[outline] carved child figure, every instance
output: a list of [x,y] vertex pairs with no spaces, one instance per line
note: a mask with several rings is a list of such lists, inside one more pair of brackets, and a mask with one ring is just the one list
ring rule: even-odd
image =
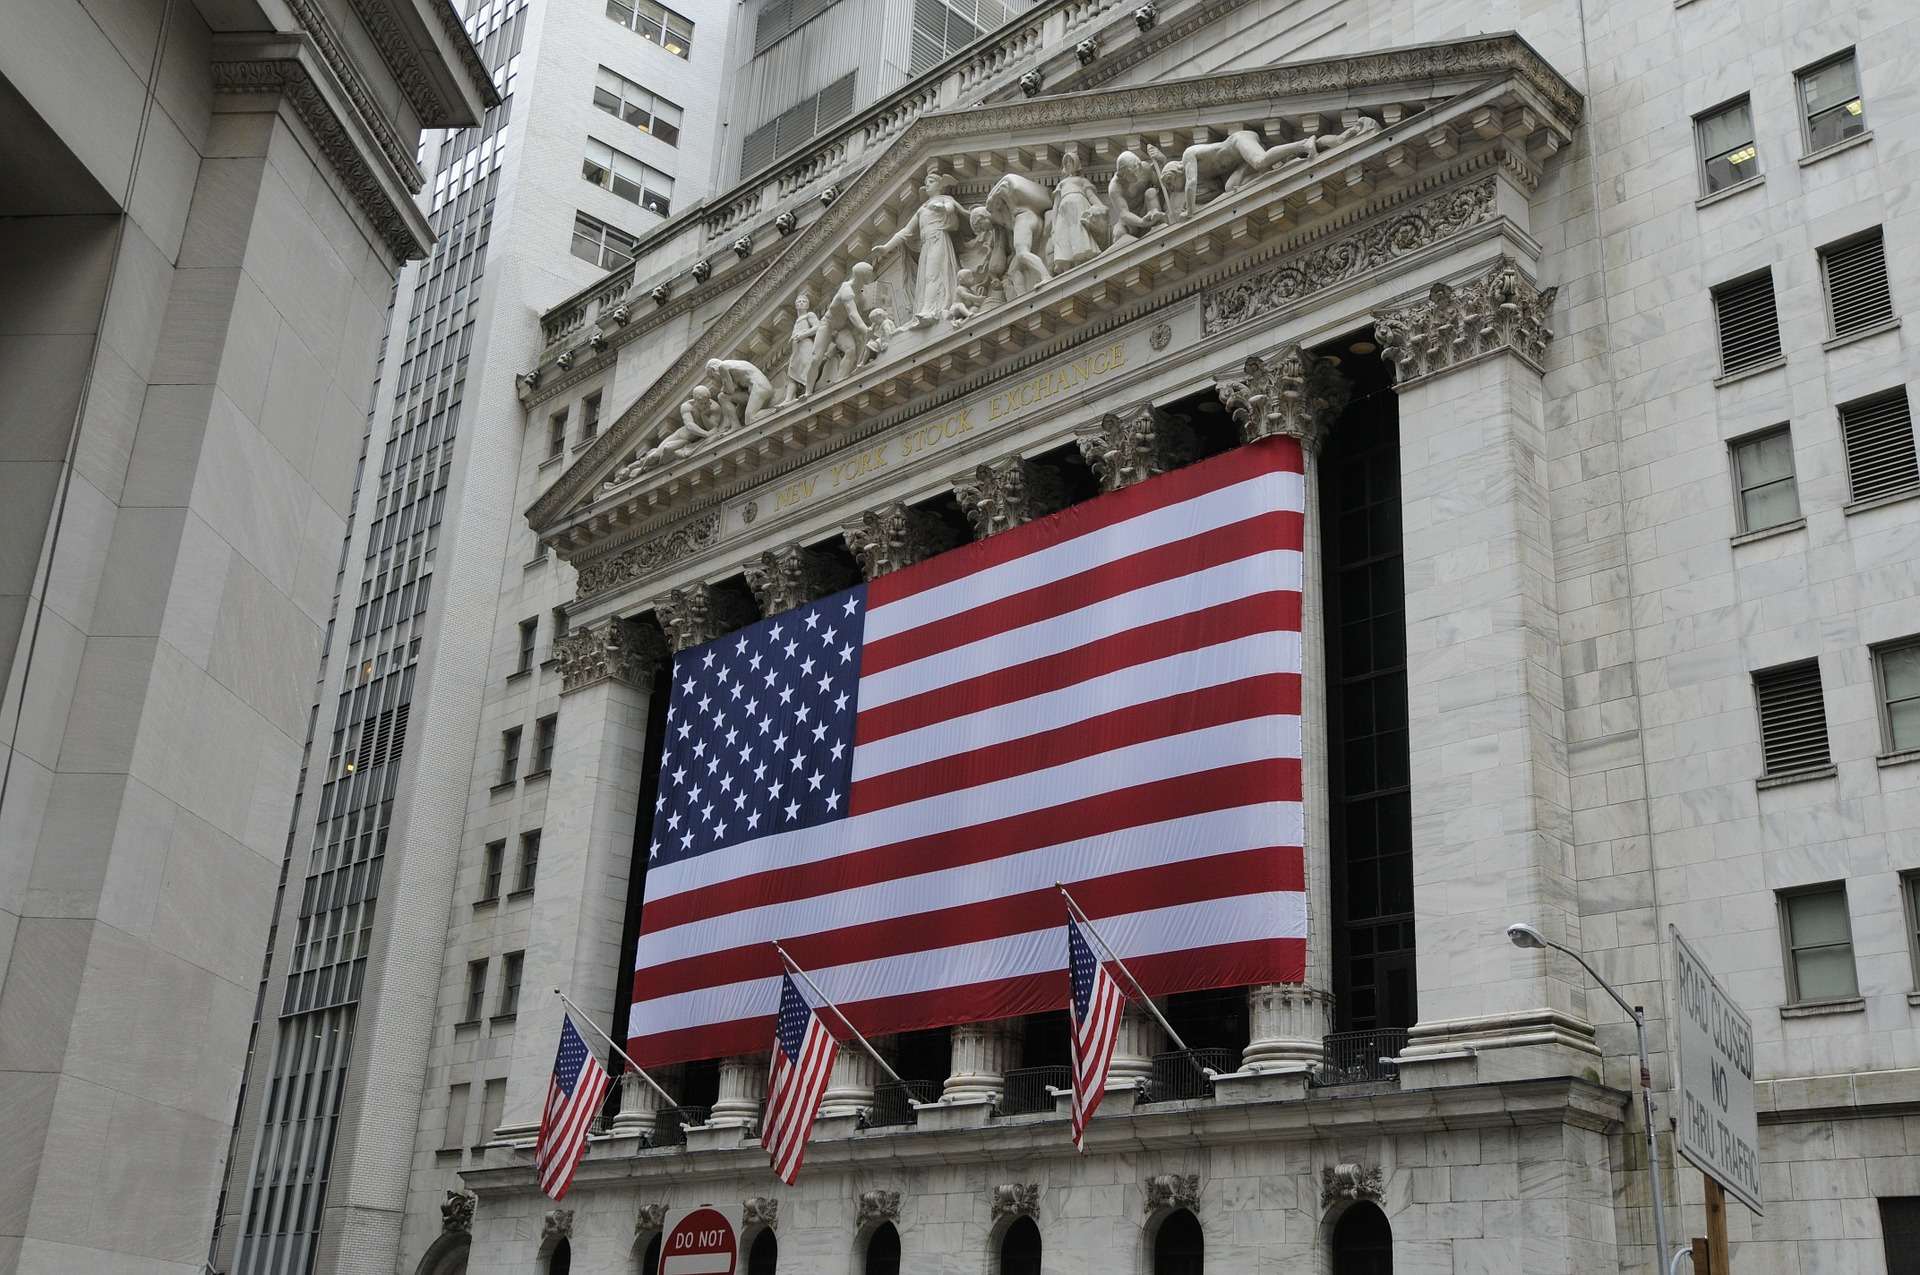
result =
[[870,310],[867,316],[870,331],[866,344],[867,353],[870,358],[884,353],[898,329],[885,308],[876,306]]

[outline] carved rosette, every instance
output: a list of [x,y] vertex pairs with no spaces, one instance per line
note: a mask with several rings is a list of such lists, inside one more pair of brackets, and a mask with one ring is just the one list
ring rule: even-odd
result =
[[867,579],[871,580],[954,547],[961,541],[957,533],[937,516],[894,502],[868,512],[842,529],[842,536]]
[[672,591],[653,602],[653,609],[672,651],[677,653],[708,642],[753,622],[759,617],[751,613],[751,606],[736,594],[717,590],[705,583],[697,583]]
[[901,1194],[898,1190],[877,1189],[864,1192],[857,1199],[856,1228],[863,1228],[883,1222],[899,1223]]
[[743,1223],[745,1227],[761,1226],[777,1228],[780,1204],[779,1200],[765,1197],[754,1197],[743,1202]]
[[1143,1182],[1145,1195],[1144,1211],[1150,1214],[1164,1210],[1181,1209],[1193,1209],[1197,1203],[1199,1188],[1198,1175],[1165,1174],[1147,1178]]
[[1064,508],[1069,499],[1065,483],[1057,473],[1018,456],[980,465],[972,474],[955,481],[955,497],[972,524],[977,541]]
[[763,552],[758,560],[747,563],[745,569],[748,584],[764,615],[769,616],[804,605],[854,583],[851,574],[843,562],[794,544]]
[[1110,492],[1179,467],[1198,458],[1199,440],[1189,426],[1144,402],[1122,413],[1109,413],[1076,433],[1076,441],[1104,491]]
[[663,1230],[668,1208],[665,1203],[641,1203],[636,1210],[635,1231],[636,1239],[642,1239]]
[[1297,344],[1284,347],[1268,358],[1248,357],[1240,377],[1219,379],[1216,385],[1221,399],[1240,428],[1245,442],[1276,435],[1297,438],[1310,453],[1318,450],[1328,429],[1350,400],[1351,382],[1337,370],[1336,360],[1314,356]]
[[570,693],[605,680],[618,680],[642,689],[651,687],[655,673],[670,656],[660,632],[651,626],[616,617],[593,627],[577,628],[554,642],[554,656],[562,678],[563,694]]
[[477,1195],[469,1189],[447,1190],[441,1208],[443,1234],[467,1234],[471,1232]]
[[1007,1183],[994,1186],[990,1193],[991,1219],[996,1223],[1004,1218],[1037,1217],[1039,1186],[1034,1183]]
[[1324,1209],[1341,1200],[1381,1202],[1383,1195],[1383,1171],[1378,1165],[1369,1167],[1354,1163],[1342,1163],[1335,1166],[1322,1167],[1320,1205]]
[[1557,288],[1540,289],[1520,271],[1517,261],[1503,255],[1483,275],[1459,285],[1434,284],[1427,300],[1403,308],[1375,312],[1375,332],[1384,358],[1394,365],[1398,387],[1493,353],[1509,351],[1535,370],[1543,372],[1546,348],[1553,335],[1549,322]]
[[558,1238],[571,1238],[573,1234],[575,1211],[571,1209],[556,1209],[546,1213],[542,1220],[541,1239]]

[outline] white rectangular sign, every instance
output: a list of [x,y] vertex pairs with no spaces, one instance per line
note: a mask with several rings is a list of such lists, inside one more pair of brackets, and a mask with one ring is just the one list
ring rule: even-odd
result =
[[1733,1002],[1675,928],[1669,925],[1673,955],[1675,1019],[1677,1150],[1757,1214],[1763,1214],[1753,1073],[1754,1050],[1752,1021]]

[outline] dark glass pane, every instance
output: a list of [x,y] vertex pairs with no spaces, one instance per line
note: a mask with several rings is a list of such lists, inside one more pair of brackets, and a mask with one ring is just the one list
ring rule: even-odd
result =
[[1382,1212],[1371,1203],[1361,1202],[1349,1207],[1335,1227],[1332,1246],[1334,1275],[1391,1275],[1392,1267],[1391,1249],[1392,1239],[1390,1226]]
[[1177,1210],[1163,1221],[1155,1237],[1153,1275],[1203,1275],[1204,1241],[1199,1225],[1193,1214],[1186,1210]]
[[751,1247],[746,1268],[747,1275],[774,1275],[777,1269],[778,1247],[776,1235],[772,1230],[762,1230]]
[[1040,1275],[1042,1249],[1041,1238],[1037,1227],[1031,1218],[1022,1217],[1016,1220],[1003,1238],[1000,1255],[1000,1275]]
[[900,1243],[897,1231],[891,1223],[884,1223],[868,1240],[864,1267],[865,1275],[899,1275],[900,1263]]

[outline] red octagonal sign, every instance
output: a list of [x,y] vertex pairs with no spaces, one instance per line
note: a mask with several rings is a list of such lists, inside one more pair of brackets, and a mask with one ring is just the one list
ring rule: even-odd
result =
[[734,1275],[737,1263],[737,1240],[731,1221],[717,1209],[703,1207],[693,1211],[676,1223],[665,1235],[662,1242],[659,1275]]

